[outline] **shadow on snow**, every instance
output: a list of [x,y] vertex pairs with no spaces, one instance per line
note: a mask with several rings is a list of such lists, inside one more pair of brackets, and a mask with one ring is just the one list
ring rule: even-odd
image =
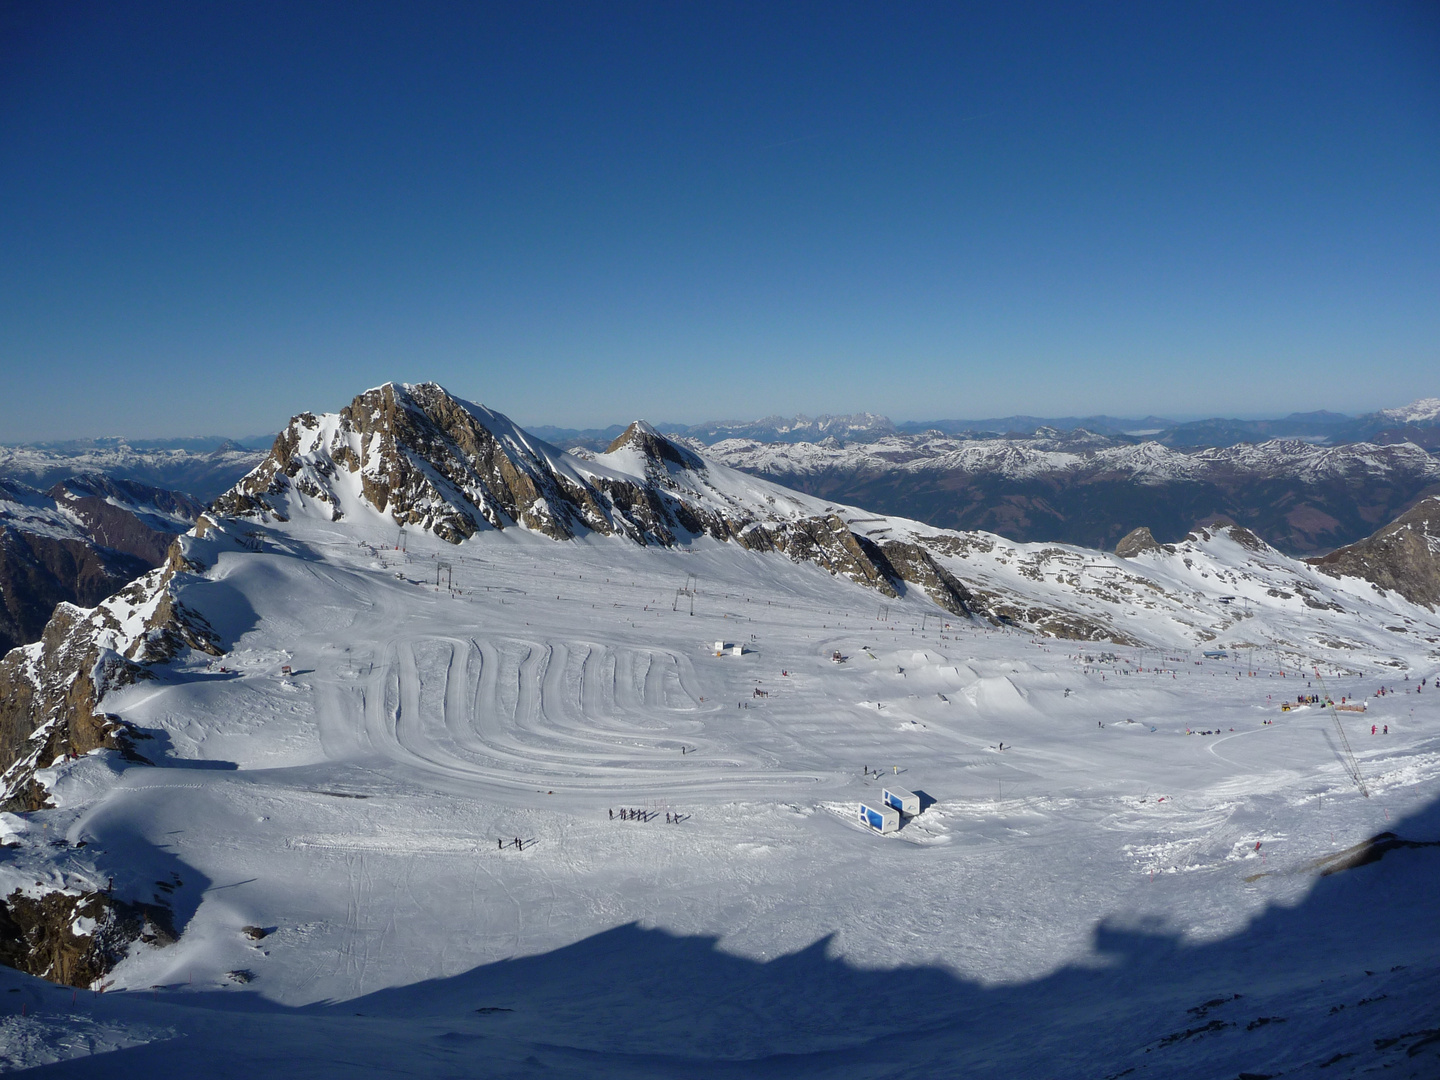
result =
[[[836,955],[828,936],[793,954],[762,961],[728,954],[716,939],[623,925],[543,955],[489,964],[456,976],[388,989],[349,1001],[291,1009],[238,993],[109,994],[80,1003],[94,1015],[169,1026],[178,1037],[34,1070],[37,1076],[516,1077],[752,1078],[1117,1077],[1211,1078],[1313,1075],[1328,1080],[1383,1067],[1387,1076],[1440,1077],[1440,848],[1384,844],[1383,858],[1317,879],[1295,907],[1270,906],[1242,931],[1220,940],[1192,944],[1164,926],[1101,924],[1095,932],[1093,957],[1024,983],[992,985],[933,966],[864,969]],[[1440,802],[1394,826],[1404,840],[1440,840]],[[24,979],[25,993],[47,1007],[56,989]],[[877,895],[875,917],[891,902]]]

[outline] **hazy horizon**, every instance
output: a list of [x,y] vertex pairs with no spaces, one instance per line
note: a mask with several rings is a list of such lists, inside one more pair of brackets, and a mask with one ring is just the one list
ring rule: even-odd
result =
[[[881,417],[898,426],[932,423],[983,422],[1019,417],[1046,420],[1100,418],[1140,422],[1148,418],[1164,419],[1177,425],[1209,420],[1257,421],[1286,419],[1294,413],[1323,412],[1351,418],[1362,416],[1366,412],[1343,412],[1333,409],[1294,410],[1290,413],[1255,412],[1225,415],[1176,413],[1152,413],[1141,416],[1121,416],[1107,413],[1046,415],[1024,410],[1003,415],[897,417],[862,409],[847,413],[801,412],[786,414],[771,413],[745,417],[706,417],[694,420],[637,416],[587,424],[558,424],[537,418],[528,420],[511,414],[502,406],[486,401],[478,402],[509,416],[527,430],[554,429],[570,432],[605,431],[611,428],[623,428],[635,420],[645,420],[662,429],[711,425],[744,425],[772,418],[791,419],[799,417],[814,420],[870,414]],[[106,432],[41,439],[15,439],[0,437],[0,446],[37,446],[121,441],[130,444],[215,440],[235,442],[253,449],[263,449],[284,428],[283,424],[268,432],[252,432],[243,435],[214,430],[172,434],[158,434],[140,431],[126,433]],[[296,409],[292,416],[304,411],[332,413],[350,403],[348,398],[320,408]],[[1411,401],[1386,404],[1385,409],[1401,408]]]

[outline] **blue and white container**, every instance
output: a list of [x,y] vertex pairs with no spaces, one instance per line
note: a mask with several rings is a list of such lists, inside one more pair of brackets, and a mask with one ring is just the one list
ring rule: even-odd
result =
[[900,815],[898,811],[887,806],[873,807],[864,803],[859,803],[859,819],[861,823],[883,834],[898,831],[900,824]]
[[891,786],[882,789],[882,803],[906,816],[913,816],[920,813],[920,801],[918,796],[912,792],[900,787]]

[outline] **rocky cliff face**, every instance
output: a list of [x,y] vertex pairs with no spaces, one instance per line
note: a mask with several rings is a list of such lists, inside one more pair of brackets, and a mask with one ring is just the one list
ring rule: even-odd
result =
[[84,754],[101,746],[135,754],[129,732],[119,719],[103,712],[99,703],[106,691],[149,676],[145,666],[169,659],[185,648],[218,655],[220,648],[204,619],[185,608],[176,597],[177,578],[204,568],[184,554],[184,544],[176,541],[164,566],[148,573],[90,610],[63,603],[56,610],[38,643],[10,651],[0,663],[0,769],[0,809],[27,810],[43,806],[48,794],[33,781],[33,773],[68,753]]
[[1419,502],[1407,512],[1366,539],[1310,561],[1322,571],[1332,575],[1360,577],[1387,591],[1394,591],[1413,603],[1435,610],[1440,603],[1440,496],[1431,496]]
[[134,941],[158,945],[171,944],[175,938],[170,912],[160,905],[126,902],[97,891],[49,890],[32,896],[18,890],[0,901],[0,963],[68,987],[89,988],[121,961]]

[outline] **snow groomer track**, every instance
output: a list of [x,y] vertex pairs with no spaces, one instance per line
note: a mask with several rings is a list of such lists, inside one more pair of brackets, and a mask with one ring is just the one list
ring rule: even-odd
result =
[[[492,788],[555,789],[612,800],[621,797],[660,797],[684,791],[738,792],[763,785],[779,791],[787,784],[820,778],[779,771],[776,761],[708,730],[703,721],[737,705],[716,700],[717,684],[707,698],[690,658],[667,651],[609,647],[591,642],[545,642],[519,639],[421,638],[386,643],[381,662],[360,689],[366,746],[397,764],[448,778],[452,789],[482,795]],[[331,709],[325,724],[338,743],[353,728],[352,713],[342,707]]]

